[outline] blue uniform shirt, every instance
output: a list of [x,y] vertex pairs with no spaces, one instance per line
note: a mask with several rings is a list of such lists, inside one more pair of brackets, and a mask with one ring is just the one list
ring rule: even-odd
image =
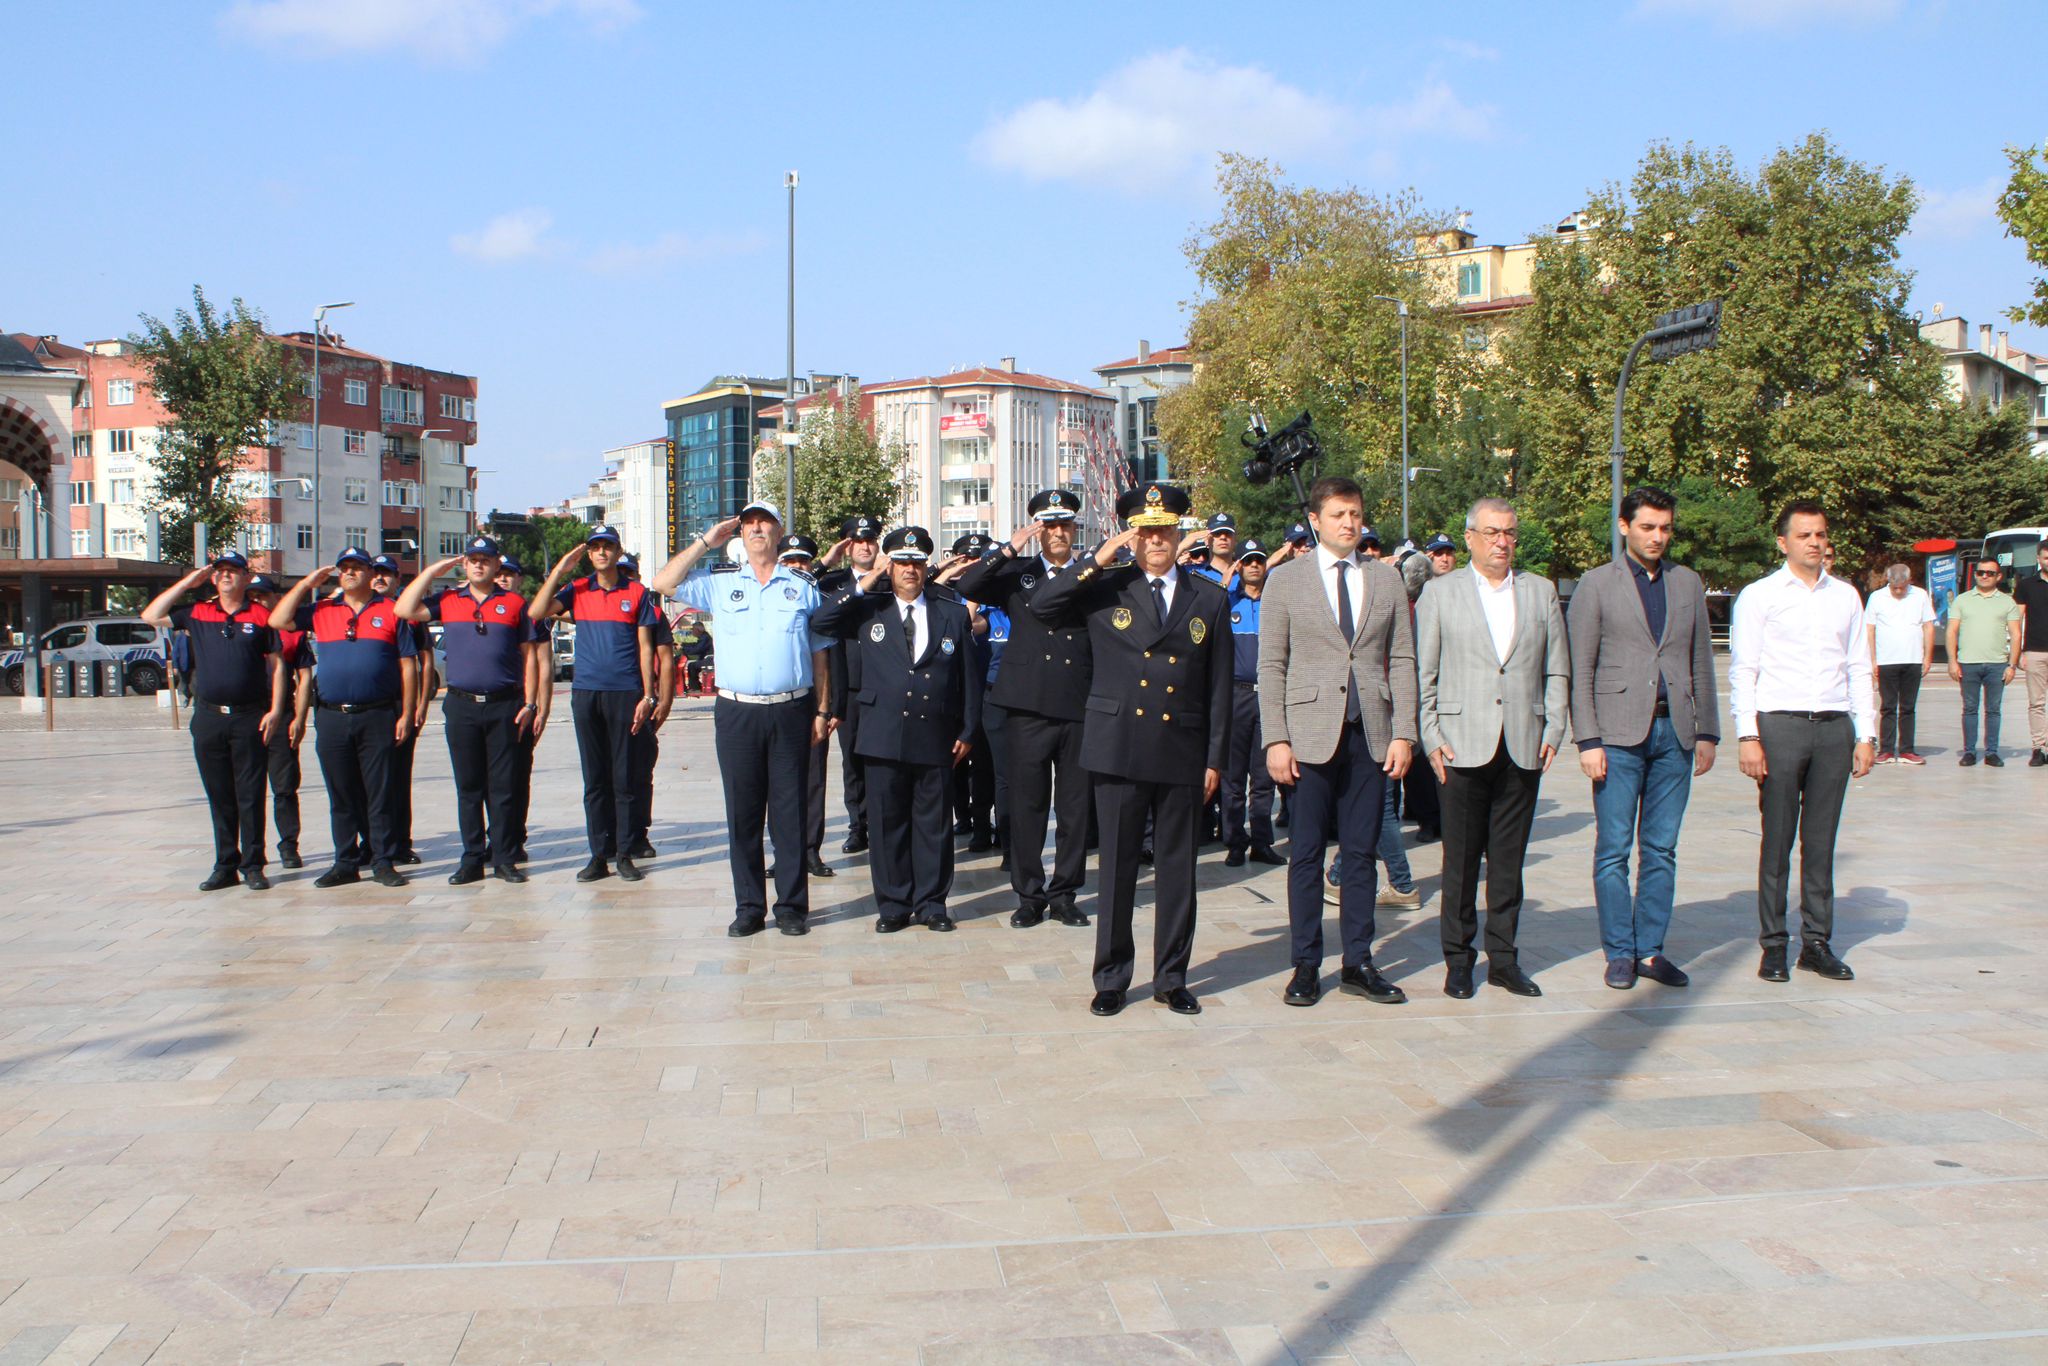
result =
[[612,590],[603,589],[594,573],[566,585],[557,592],[555,600],[576,625],[573,690],[645,692],[638,651],[640,628],[652,628],[657,621],[653,597],[642,584],[620,577]]
[[358,612],[340,595],[300,607],[295,623],[298,629],[311,631],[315,653],[315,683],[321,703],[360,704],[398,699],[401,689],[400,659],[416,657],[418,652],[410,622],[400,622],[391,599],[377,594]]
[[1255,683],[1258,679],[1258,639],[1261,599],[1246,596],[1240,587],[1230,593],[1230,615],[1234,656],[1234,683]]
[[495,589],[479,603],[467,586],[441,591],[425,600],[432,619],[442,623],[448,686],[458,691],[483,694],[521,688],[524,676],[524,645],[531,636],[525,600],[516,593]]
[[762,696],[813,687],[812,652],[827,648],[832,641],[809,630],[810,617],[822,604],[822,597],[810,579],[779,563],[764,585],[750,566],[721,572],[699,569],[687,577],[674,595],[674,602],[712,615],[719,687],[735,692]]
[[1008,642],[1011,626],[1007,612],[998,607],[985,607],[983,613],[989,625],[986,638],[989,661],[985,684],[991,688],[995,681],[1003,652]]

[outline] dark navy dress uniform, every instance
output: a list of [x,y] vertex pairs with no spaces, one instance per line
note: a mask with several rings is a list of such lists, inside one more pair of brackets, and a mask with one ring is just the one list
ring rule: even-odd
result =
[[[854,709],[844,706],[844,695],[858,692],[860,685],[857,658],[842,642],[833,641],[828,651],[831,669],[832,713],[840,719],[838,734],[842,771],[842,794],[849,822],[848,836],[842,848],[848,854],[862,852],[870,844],[866,824],[865,765],[857,751],[858,719]],[[840,528],[842,539],[879,541],[882,533],[881,518],[862,515],[846,519]],[[817,576],[816,583],[822,598],[828,600],[852,585],[855,572],[849,564]]]
[[750,566],[693,571],[677,588],[674,601],[713,616],[718,691],[712,720],[725,801],[736,914],[728,933],[738,938],[762,930],[768,912],[764,855],[764,821],[776,847],[774,916],[784,934],[807,933],[809,906],[808,870],[803,856],[805,808],[814,719],[821,710],[815,698],[813,652],[824,653],[830,641],[813,630],[812,616],[822,601],[812,580],[779,563],[764,583]]
[[[539,741],[533,727],[529,726],[515,736],[513,788],[512,847],[517,862],[525,860],[534,754]],[[539,646],[543,658],[540,688],[552,692],[554,677],[552,646],[553,622],[533,620],[529,611],[525,642],[528,648]],[[515,586],[509,591],[517,592],[523,569],[516,560],[506,557],[501,567],[501,578],[509,574]]]
[[316,750],[328,794],[336,871],[352,876],[364,858],[358,842],[366,831],[368,856],[375,867],[390,865],[399,851],[393,826],[392,763],[402,684],[402,659],[416,658],[415,633],[398,617],[393,600],[376,594],[359,610],[339,595],[300,607],[295,624],[312,635],[315,650]]
[[442,712],[456,790],[463,868],[511,867],[517,847],[516,795],[520,713],[525,710],[526,645],[533,631],[524,597],[494,586],[480,601],[467,584],[432,595],[425,603],[431,619],[442,624],[447,679]]
[[[1275,787],[1265,762],[1259,718],[1258,661],[1259,598],[1246,595],[1241,585],[1229,590],[1230,624],[1233,653],[1233,695],[1229,760],[1222,779],[1222,829],[1226,846],[1240,855],[1250,847],[1269,849],[1275,838],[1272,816]],[[1239,559],[1266,559],[1266,552],[1256,538],[1244,541]]]
[[639,651],[643,633],[651,635],[657,620],[652,593],[619,573],[608,588],[595,573],[563,586],[555,595],[562,613],[574,623],[576,633],[571,708],[580,757],[587,841],[591,859],[607,861],[629,853],[622,840],[639,827],[639,793],[635,778],[633,716],[642,698],[650,696],[641,668]]
[[281,862],[287,867],[300,867],[298,844],[302,828],[299,795],[302,782],[302,770],[299,747],[292,743],[290,731],[296,712],[299,689],[308,687],[314,652],[308,632],[288,628],[278,631],[280,665],[286,672],[284,723],[274,731],[267,748],[267,776],[272,805],[272,820]]
[[264,806],[267,754],[259,723],[272,702],[270,671],[281,650],[277,634],[268,625],[269,611],[246,599],[240,610],[230,614],[216,599],[172,610],[172,627],[188,632],[192,657],[192,716],[190,728],[195,759],[211,815],[215,872],[262,872],[265,860]]
[[[850,654],[859,656],[861,686],[848,705],[859,714],[858,748],[866,763],[870,864],[878,912],[877,929],[888,933],[916,920],[940,931],[953,928],[945,906],[952,886],[954,861],[949,798],[954,743],[969,743],[980,722],[983,680],[970,645],[972,630],[967,606],[954,598],[927,591],[917,600],[921,613],[889,592],[859,593],[849,586],[821,608],[811,623],[819,633],[847,640]],[[915,527],[892,532],[883,547],[894,556],[928,558],[930,535]]]
[[[982,724],[973,738],[971,751],[954,770],[956,834],[971,836],[970,849],[978,851],[996,847],[1002,835],[996,817],[997,762],[987,724],[985,698]],[[971,623],[981,626],[970,634],[969,648],[981,675],[986,678],[989,651],[985,620],[978,611],[971,611]],[[977,531],[957,538],[950,550],[954,556],[977,561],[993,547],[989,537]],[[931,589],[959,596],[956,588],[936,583]]]
[[[1065,923],[1085,926],[1088,920],[1075,903],[1086,877],[1091,781],[1083,760],[1083,723],[1094,661],[1088,627],[1083,620],[1048,622],[1028,607],[1032,594],[1063,573],[1078,573],[1087,562],[1077,556],[1062,570],[1038,555],[1016,556],[1004,545],[967,570],[952,586],[966,598],[1005,612],[1009,633],[988,703],[1001,709],[1012,884],[1019,905],[1012,924],[1036,925],[1048,910]],[[1054,489],[1036,495],[1029,505],[1032,515],[1044,521],[1072,520],[1080,500],[1068,490]],[[1043,852],[1049,816],[1056,807],[1058,818],[1053,865],[1048,879]]]
[[[1184,989],[1196,920],[1195,873],[1205,770],[1226,768],[1232,705],[1233,652],[1227,597],[1213,581],[1177,566],[1166,572],[1176,583],[1162,622],[1149,577],[1134,563],[1100,570],[1091,561],[1074,574],[1057,577],[1031,594],[1030,609],[1050,625],[1086,624],[1092,649],[1093,669],[1083,728],[1083,759],[1093,775],[1103,881],[1093,974],[1097,993],[1114,993],[1115,1001],[1097,1013],[1114,1014],[1133,978],[1135,953],[1132,925],[1140,852],[1147,818],[1153,819],[1155,860],[1155,995]],[[1161,517],[1168,526],[1187,508],[1185,492],[1155,484],[1128,491],[1119,501],[1119,514]]]

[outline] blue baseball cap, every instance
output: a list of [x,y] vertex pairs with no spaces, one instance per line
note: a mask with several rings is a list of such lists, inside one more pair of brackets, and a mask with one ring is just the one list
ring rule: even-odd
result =
[[346,547],[336,556],[335,563],[337,568],[345,562],[358,562],[367,567],[374,567],[374,562],[365,550],[354,547]]
[[592,527],[586,536],[585,545],[608,541],[616,546],[622,544],[620,535],[614,528],[607,524],[599,524]]
[[501,549],[497,541],[487,536],[479,535],[471,539],[467,544],[464,551],[464,555],[488,555],[503,558]]
[[394,558],[387,554],[379,554],[370,561],[373,571],[396,575],[401,572]]
[[639,563],[636,556],[630,553],[623,553],[617,562],[617,568],[621,573],[634,574],[639,573]]
[[1455,552],[1457,546],[1448,535],[1443,533],[1438,533],[1429,540],[1423,548],[1425,552],[1433,554],[1443,551]]
[[225,549],[215,554],[210,561],[211,568],[227,567],[246,570],[250,567],[245,557],[240,553],[232,549]]
[[523,577],[525,573],[523,567],[517,559],[511,556],[501,556],[500,573]]

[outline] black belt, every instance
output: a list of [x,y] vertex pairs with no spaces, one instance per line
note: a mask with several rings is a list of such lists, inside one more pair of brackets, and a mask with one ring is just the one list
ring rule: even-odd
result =
[[385,710],[394,710],[397,704],[394,698],[385,700],[357,703],[339,703],[322,700],[317,704],[321,709],[348,714]]
[[1234,687],[1241,689],[1249,689],[1253,692],[1257,693],[1259,686],[1256,681],[1233,680]]
[[1761,714],[1807,720],[1811,722],[1825,722],[1849,718],[1849,712],[1837,710],[1821,711],[1767,710]]
[[223,715],[235,715],[268,712],[268,704],[264,702],[221,704],[195,699],[193,704],[196,709]]
[[482,693],[448,687],[447,691],[450,697],[459,697],[481,705],[523,698],[523,688],[518,685],[490,692]]

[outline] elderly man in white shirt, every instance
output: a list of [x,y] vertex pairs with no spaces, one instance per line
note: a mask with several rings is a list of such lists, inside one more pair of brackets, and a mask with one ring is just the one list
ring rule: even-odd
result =
[[1792,844],[1796,833],[1801,851],[1801,947],[1797,967],[1834,980],[1850,980],[1854,974],[1830,949],[1834,920],[1833,863],[1835,840],[1848,781],[1870,773],[1876,753],[1871,657],[1862,599],[1854,588],[1824,571],[1828,542],[1826,513],[1818,503],[1802,500],[1789,503],[1778,520],[1778,546],[1786,558],[1784,567],[1741,591],[1732,612],[1730,681],[1741,772],[1759,782],[1762,833],[1758,885],[1761,956],[1758,976],[1770,982],[1788,981],[1787,887]]

